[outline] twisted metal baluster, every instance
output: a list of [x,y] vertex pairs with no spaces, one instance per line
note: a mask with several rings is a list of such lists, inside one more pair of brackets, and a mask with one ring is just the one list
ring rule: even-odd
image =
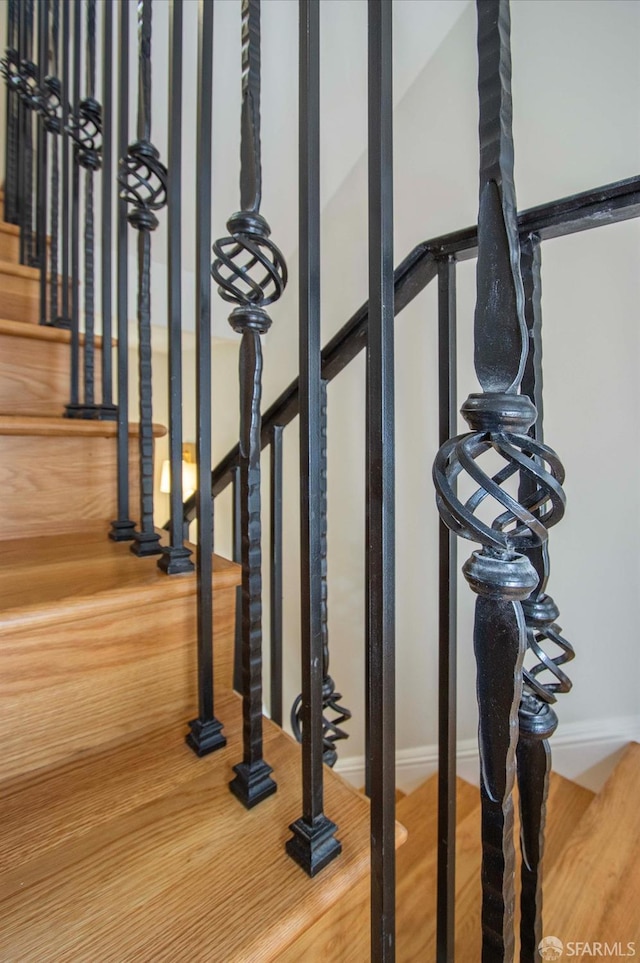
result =
[[6,102],[6,126],[7,136],[5,148],[5,184],[4,219],[10,223],[18,223],[18,201],[17,197],[18,179],[18,141],[19,137],[18,116],[18,99],[11,78],[18,62],[18,0],[9,0],[7,11],[7,47],[4,56],[0,62],[0,71],[5,80],[7,89]]
[[127,220],[138,232],[138,310],[140,427],[139,431],[141,520],[140,531],[136,531],[131,551],[140,556],[160,554],[159,535],[154,531],[153,514],[153,452],[151,344],[151,289],[150,285],[151,233],[159,224],[155,212],[167,204],[167,171],[156,148],[151,141],[151,57],[152,11],[151,0],[138,0],[139,66],[137,140],[129,146],[126,157],[120,160],[119,182],[123,196],[132,207]]
[[[323,667],[322,708],[323,762],[333,768],[338,758],[336,743],[348,738],[349,734],[341,726],[352,717],[351,711],[339,703],[343,696],[336,691],[334,681],[329,673],[328,598],[327,567],[327,382],[323,380],[321,384],[321,402],[320,509],[321,553],[321,611]],[[290,720],[293,733],[298,742],[302,742],[302,726],[303,722],[302,703],[302,694],[296,697],[292,707]]]
[[78,106],[77,117],[71,117],[67,131],[73,142],[76,162],[85,171],[84,236],[84,306],[85,331],[84,348],[84,402],[67,406],[67,416],[92,419],[101,417],[101,408],[95,402],[95,265],[94,246],[95,238],[94,215],[94,175],[101,167],[102,111],[101,106],[95,98],[96,62],[96,0],[87,0],[86,13],[86,95]]
[[20,228],[20,263],[35,267],[32,230],[33,214],[33,111],[38,109],[37,68],[32,58],[34,7],[33,0],[24,0],[19,9],[19,57],[16,78],[16,87],[20,103],[19,115],[20,147],[18,166],[18,209]]
[[46,77],[43,103],[44,119],[44,127],[47,133],[51,135],[51,188],[50,224],[51,234],[49,248],[49,324],[56,326],[60,323],[59,308],[58,276],[59,210],[59,137],[62,131],[60,113],[62,102],[62,90],[59,76],[59,0],[53,0],[52,13],[52,49],[53,53],[52,74]]
[[[513,170],[512,109],[511,100],[510,21],[508,0],[478,0],[479,97],[480,101],[480,202],[478,231],[477,300],[475,319],[475,368],[483,393],[470,395],[461,410],[472,430],[443,444],[433,467],[440,516],[454,533],[482,544],[462,568],[466,578],[477,595],[474,635],[479,711],[482,819],[482,903],[483,963],[513,961],[514,865],[512,792],[516,768],[517,714],[522,692],[522,664],[527,641],[522,603],[538,585],[537,574],[526,553],[545,544],[548,529],[564,515],[563,468],[555,453],[527,433],[536,420],[536,408],[526,396],[518,393],[526,359],[526,332]],[[453,484],[463,470],[478,487],[464,503],[457,496]],[[479,467],[477,459],[491,449],[505,464],[490,477]],[[529,486],[529,493],[517,500],[502,486],[518,473]],[[475,515],[478,508],[489,497],[499,512],[490,525]]]
[[[572,684],[560,667],[575,657],[573,648],[561,635],[556,622],[559,612],[553,600],[546,592],[549,570],[548,545],[544,544],[528,550],[527,554],[538,576],[538,583],[528,599],[522,603],[526,624],[528,648],[538,660],[532,667],[523,671],[524,684],[519,716],[520,737],[517,750],[517,767],[521,820],[521,882],[520,963],[534,963],[538,958],[538,946],[542,936],[542,863],[551,755],[548,740],[557,727],[557,717],[552,707],[558,692],[568,692]],[[542,393],[542,365],[540,255],[540,238],[530,237],[523,243],[521,261],[525,295],[525,316],[529,337],[529,350],[521,388],[536,406],[539,417],[529,433],[539,442],[543,442]],[[522,476],[518,499],[523,500],[533,494],[529,478]],[[550,641],[559,651],[552,659],[544,649]],[[536,677],[546,670],[555,681],[540,682]]]
[[262,756],[262,615],[260,467],[260,409],[262,358],[260,338],[272,324],[264,308],[280,297],[287,281],[287,268],[281,253],[269,238],[270,227],[259,212],[261,196],[260,129],[260,0],[242,0],[242,95],[240,196],[242,210],[232,215],[226,224],[230,236],[218,240],[213,246],[215,257],[211,271],[222,299],[239,305],[230,314],[229,323],[242,337],[240,349],[240,459],[242,570],[242,605],[243,761],[234,767],[236,775],[229,785],[231,790],[248,809],[276,791],[277,785],[270,775],[272,771]]

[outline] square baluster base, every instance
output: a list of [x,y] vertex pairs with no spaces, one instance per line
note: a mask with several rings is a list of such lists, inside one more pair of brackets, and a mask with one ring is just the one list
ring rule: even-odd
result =
[[193,750],[197,756],[202,757],[226,745],[226,739],[222,732],[223,724],[214,718],[203,723],[200,719],[192,720],[189,724],[191,730],[186,737],[186,743]]
[[323,815],[311,825],[301,818],[289,826],[294,835],[286,842],[286,850],[288,854],[311,878],[324,868],[336,857],[342,852],[342,846],[339,840],[333,835],[337,828],[336,824]]
[[253,764],[240,763],[232,768],[237,775],[229,784],[230,791],[238,798],[247,809],[251,809],[263,800],[276,792],[277,788],[276,782],[270,778],[270,774],[273,770],[263,759]]

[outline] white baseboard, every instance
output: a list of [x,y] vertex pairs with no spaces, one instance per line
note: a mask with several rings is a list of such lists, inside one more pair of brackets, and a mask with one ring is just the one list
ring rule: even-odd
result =
[[[554,771],[594,791],[600,789],[616,763],[624,746],[631,741],[640,741],[640,715],[562,724],[551,740],[553,767]],[[437,770],[438,756],[436,744],[398,750],[396,757],[396,781],[398,788],[409,793]],[[479,784],[479,765],[477,743],[475,738],[458,741],[457,746],[458,774],[468,782]],[[364,756],[340,758],[334,768],[352,784],[361,787],[365,781],[365,765]]]

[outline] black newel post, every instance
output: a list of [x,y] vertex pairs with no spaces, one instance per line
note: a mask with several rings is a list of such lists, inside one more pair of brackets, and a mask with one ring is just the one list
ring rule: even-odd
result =
[[[341,726],[352,717],[351,711],[339,703],[343,696],[336,690],[334,681],[329,673],[329,657],[327,553],[327,383],[323,380],[321,384],[321,415],[320,419],[321,437],[319,485],[320,501],[320,557],[321,589],[320,606],[321,616],[323,680],[322,685],[322,714],[323,762],[333,768],[338,758],[336,743],[348,738],[348,733]],[[294,735],[298,742],[302,742],[302,694],[295,699],[291,712],[291,725]]]
[[[483,393],[470,395],[461,410],[472,431],[442,445],[433,468],[439,512],[451,531],[481,544],[462,568],[467,580],[477,596],[474,641],[477,670],[482,815],[483,963],[513,961],[514,865],[512,789],[515,781],[518,711],[522,694],[522,667],[527,638],[522,602],[535,590],[540,580],[526,552],[545,544],[548,528],[559,521],[564,512],[563,469],[555,453],[528,434],[538,415],[529,397],[519,393],[526,357],[526,331],[513,169],[509,0],[478,0],[478,35],[480,119],[480,202],[478,231],[477,300],[475,319],[475,368]],[[453,483],[463,471],[478,485],[464,504],[456,495]],[[518,500],[502,485],[518,473],[527,479],[531,493]],[[484,472],[477,461],[488,450],[498,455],[504,464],[491,476]],[[474,514],[486,499],[498,511],[490,525]]]
[[123,194],[131,207],[128,217],[129,222],[138,232],[138,297],[137,301],[139,368],[140,529],[135,532],[131,550],[138,556],[161,554],[160,537],[154,530],[153,511],[153,454],[151,314],[151,234],[159,224],[155,212],[163,208],[167,201],[167,171],[156,148],[151,141],[151,60],[152,0],[140,0],[138,7],[139,66],[137,140],[129,146],[126,157],[121,159],[119,181]]
[[[542,864],[549,774],[551,769],[551,756],[548,739],[556,729],[558,721],[553,706],[558,692],[567,693],[572,685],[561,667],[575,656],[573,648],[561,635],[556,621],[559,611],[553,599],[546,592],[549,570],[548,545],[544,543],[528,550],[527,554],[537,574],[538,584],[522,604],[526,623],[527,645],[535,663],[523,671],[523,694],[519,712],[520,736],[517,751],[517,774],[520,802],[521,832],[521,884],[520,963],[534,963],[539,958],[538,946],[542,936]],[[529,432],[537,442],[543,443],[542,371],[541,257],[539,237],[531,236],[522,245],[521,264],[525,296],[525,319],[528,333],[529,349],[522,381],[522,390],[536,406],[539,418]],[[524,471],[520,476],[519,500],[523,501],[535,494],[535,486]],[[553,657],[546,652],[550,643],[556,653]],[[538,678],[541,673],[546,673],[546,682]]]
[[282,255],[270,238],[270,227],[259,211],[261,200],[260,115],[260,0],[242,0],[242,85],[240,210],[226,222],[230,236],[218,240],[213,247],[215,258],[211,272],[222,298],[238,305],[230,314],[229,323],[242,337],[240,349],[240,468],[242,592],[242,641],[243,761],[234,767],[236,776],[229,785],[231,790],[248,809],[276,791],[276,784],[270,776],[271,770],[262,755],[262,608],[260,456],[262,348],[260,339],[272,323],[264,308],[280,297],[287,282],[287,269]]

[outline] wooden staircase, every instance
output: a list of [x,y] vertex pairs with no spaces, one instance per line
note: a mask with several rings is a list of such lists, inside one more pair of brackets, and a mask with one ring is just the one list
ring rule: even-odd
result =
[[[337,821],[344,854],[313,881],[284,853],[290,824],[301,815],[300,747],[277,727],[265,720],[265,753],[279,783],[278,793],[248,813],[227,789],[242,754],[241,702],[231,689],[237,565],[214,556],[214,619],[217,713],[226,727],[227,747],[201,760],[185,745],[186,722],[197,715],[195,574],[167,577],[158,571],[155,558],[134,558],[127,544],[108,540],[109,521],[115,517],[116,445],[115,424],[63,419],[69,380],[69,334],[37,325],[39,293],[35,270],[18,266],[15,230],[3,225],[0,270],[0,312],[0,608],[0,959],[3,963],[61,961],[215,961],[276,960],[369,873],[368,802],[336,774],[326,772],[326,809]],[[132,467],[132,492],[137,492],[137,476]]]
[[[247,813],[226,788],[241,757],[241,704],[231,687],[237,565],[214,558],[216,709],[225,726],[228,747],[199,761],[184,744],[185,723],[196,714],[195,576],[162,576],[153,558],[135,559],[127,545],[108,541],[108,523],[115,514],[115,429],[113,424],[63,420],[68,381],[68,334],[33,324],[39,294],[31,276],[15,269],[15,232],[0,224],[0,275],[16,279],[0,298],[0,478],[3,486],[0,532],[0,963],[246,961],[366,963],[369,958],[368,802],[334,773],[326,771],[326,811],[337,821],[344,854],[312,881],[284,853],[289,824],[300,815],[300,748],[276,726],[265,720],[265,757],[274,768],[279,792]],[[640,815],[640,746],[631,745],[599,796],[556,776],[552,777],[546,850],[545,931],[564,940],[640,942]],[[424,963],[435,959],[436,782],[434,777],[398,803],[397,841],[408,840],[398,853],[397,926],[399,963]],[[459,779],[456,963],[476,963],[480,958],[479,796],[477,789]]]

